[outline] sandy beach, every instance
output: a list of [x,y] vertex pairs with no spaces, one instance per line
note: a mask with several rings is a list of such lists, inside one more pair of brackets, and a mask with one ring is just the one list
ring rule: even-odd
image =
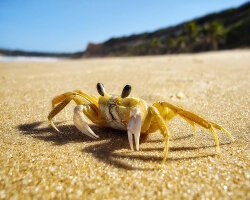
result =
[[[250,50],[225,51],[195,54],[117,58],[103,58],[72,60],[64,60],[53,62],[0,62],[0,199],[73,199],[77,198],[90,199],[250,199],[250,142]],[[47,116],[51,109],[51,99],[56,95],[69,91],[79,89],[91,95],[98,95],[96,88],[96,82],[103,82],[108,93],[115,94],[120,94],[125,84],[132,85],[132,96],[141,97],[150,104],[159,101],[167,101],[199,114],[204,117],[221,125],[231,132],[235,139],[234,144],[227,135],[218,131],[221,146],[220,153],[216,154],[215,143],[210,132],[198,126],[196,137],[193,137],[192,128],[182,119],[177,117],[169,123],[169,129],[171,133],[170,152],[166,164],[162,164],[163,154],[163,140],[161,134],[157,132],[151,135],[145,141],[141,141],[140,151],[130,151],[126,132],[91,126],[100,139],[94,140],[82,135],[73,125],[72,117],[74,105],[73,101],[67,108],[67,117],[63,111],[56,118],[56,124],[62,133],[55,132],[47,122]]]

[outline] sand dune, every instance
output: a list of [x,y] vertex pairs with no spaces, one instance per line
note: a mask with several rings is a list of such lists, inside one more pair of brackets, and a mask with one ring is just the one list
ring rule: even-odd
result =
[[[125,58],[110,58],[49,62],[22,62],[0,63],[0,143],[1,147],[0,156],[0,199],[16,198],[25,199],[31,198],[42,199],[54,198],[69,199],[77,198],[90,199],[138,199],[142,197],[146,199],[181,198],[190,199],[194,198],[203,199],[210,199],[218,197],[232,199],[249,199],[250,182],[249,141],[250,124],[249,120],[250,108],[250,50],[237,50],[231,51],[181,55]],[[233,144],[225,133],[219,133],[221,151],[219,155],[215,155],[215,144],[211,134],[202,128],[198,128],[196,138],[192,137],[192,128],[179,118],[174,119],[169,125],[172,136],[170,143],[170,153],[165,166],[161,163],[163,156],[163,144],[161,135],[157,132],[141,143],[141,149],[138,153],[130,151],[126,133],[120,131],[100,128],[92,126],[93,130],[101,137],[96,141],[83,136],[73,125],[72,120],[73,102],[67,108],[68,116],[61,112],[55,121],[62,133],[55,132],[48,124],[46,120],[51,107],[51,100],[55,95],[76,89],[80,89],[90,94],[97,95],[96,82],[103,82],[108,92],[114,94],[120,94],[124,85],[128,83],[132,85],[132,95],[140,97],[151,103],[159,100],[174,103],[188,109],[220,124],[229,130],[234,136],[236,140]]]

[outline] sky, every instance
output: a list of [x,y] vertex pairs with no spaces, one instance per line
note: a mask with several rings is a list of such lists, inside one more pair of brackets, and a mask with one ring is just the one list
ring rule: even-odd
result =
[[249,1],[243,0],[211,0],[207,1],[201,0],[123,0],[29,0],[0,0],[0,48],[17,49],[32,51],[63,52],[70,52],[83,51],[89,42],[95,43],[102,42],[113,37],[127,36],[133,34],[151,31],[177,24],[212,12],[216,12],[233,7],[237,7]]

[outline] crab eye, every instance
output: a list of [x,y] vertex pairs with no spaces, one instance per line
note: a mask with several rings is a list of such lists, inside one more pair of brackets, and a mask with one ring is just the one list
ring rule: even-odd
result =
[[128,97],[131,91],[131,86],[130,85],[126,85],[123,90],[121,96],[123,98],[124,98]]
[[98,83],[97,85],[97,89],[98,93],[102,96],[104,96],[105,90],[104,85],[102,83]]

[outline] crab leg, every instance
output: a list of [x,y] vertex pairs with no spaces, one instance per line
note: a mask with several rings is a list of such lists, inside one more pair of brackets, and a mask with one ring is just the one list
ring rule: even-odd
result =
[[72,100],[73,100],[79,105],[89,105],[94,113],[96,114],[94,115],[98,115],[99,113],[98,107],[94,104],[97,103],[93,100],[94,101],[93,103],[91,98],[91,101],[86,97],[81,94],[69,92],[66,93],[62,94],[55,97],[52,101],[52,106],[53,108],[51,112],[49,113],[48,118],[49,121],[52,127],[59,132],[61,132],[56,127],[53,122],[52,119]]
[[65,109],[65,107],[71,100],[70,98],[66,98],[66,99],[61,102],[61,103],[54,107],[52,111],[50,113],[49,112],[48,119],[52,127],[59,132],[61,132],[56,127],[53,122],[52,120],[54,116],[55,117],[64,107]]
[[162,136],[163,134],[165,146],[164,149],[164,155],[163,162],[165,162],[167,158],[169,149],[169,137],[170,137],[168,129],[166,124],[164,120],[157,109],[155,107],[151,107],[150,105],[149,110],[149,111],[152,115],[153,118],[154,116],[157,122],[158,126],[158,127],[161,132]]
[[94,139],[96,139],[100,137],[94,133],[88,125],[83,113],[83,110],[84,106],[82,105],[77,105],[74,110],[74,114],[73,118],[74,124],[79,131],[88,136]]
[[183,116],[184,121],[185,119],[187,123],[188,122],[193,128],[193,134],[195,138],[196,135],[196,126],[194,122],[184,117]]
[[189,111],[185,110],[180,107],[176,106],[166,102],[163,102],[159,103],[166,107],[170,109],[175,113],[179,115],[191,124],[195,131],[195,124],[197,124],[209,130],[212,134],[214,138],[216,145],[217,152],[219,149],[219,141],[218,136],[214,129],[214,128],[222,131],[225,133],[234,141],[234,139],[230,132],[229,132],[221,126],[213,122],[211,122]]
[[62,102],[69,96],[73,94],[72,92],[66,92],[66,93],[59,95],[53,98],[51,104],[52,102],[52,108],[56,107],[54,106]]
[[66,99],[69,98],[74,99],[74,101],[78,104],[91,104],[91,106],[95,111],[97,114],[98,110],[98,105],[96,97],[92,97],[85,93],[79,90],[74,90],[74,92],[67,92],[57,96],[53,98],[52,103],[52,109],[54,108],[56,104],[58,104],[62,102]]
[[160,114],[163,114],[159,112],[156,107],[152,106],[149,106],[148,108],[148,112],[143,124],[142,131],[144,133],[149,133],[157,131],[155,130],[160,130],[160,133],[163,135],[164,139],[164,155],[163,162],[165,162],[167,158],[168,154],[169,146],[169,139],[170,135],[166,124],[166,118]]
[[127,128],[128,138],[131,149],[132,150],[134,150],[133,145],[133,136],[134,134],[136,150],[138,151],[139,149],[139,142],[141,129],[142,121],[140,110],[139,108],[132,108],[130,112],[130,119]]

